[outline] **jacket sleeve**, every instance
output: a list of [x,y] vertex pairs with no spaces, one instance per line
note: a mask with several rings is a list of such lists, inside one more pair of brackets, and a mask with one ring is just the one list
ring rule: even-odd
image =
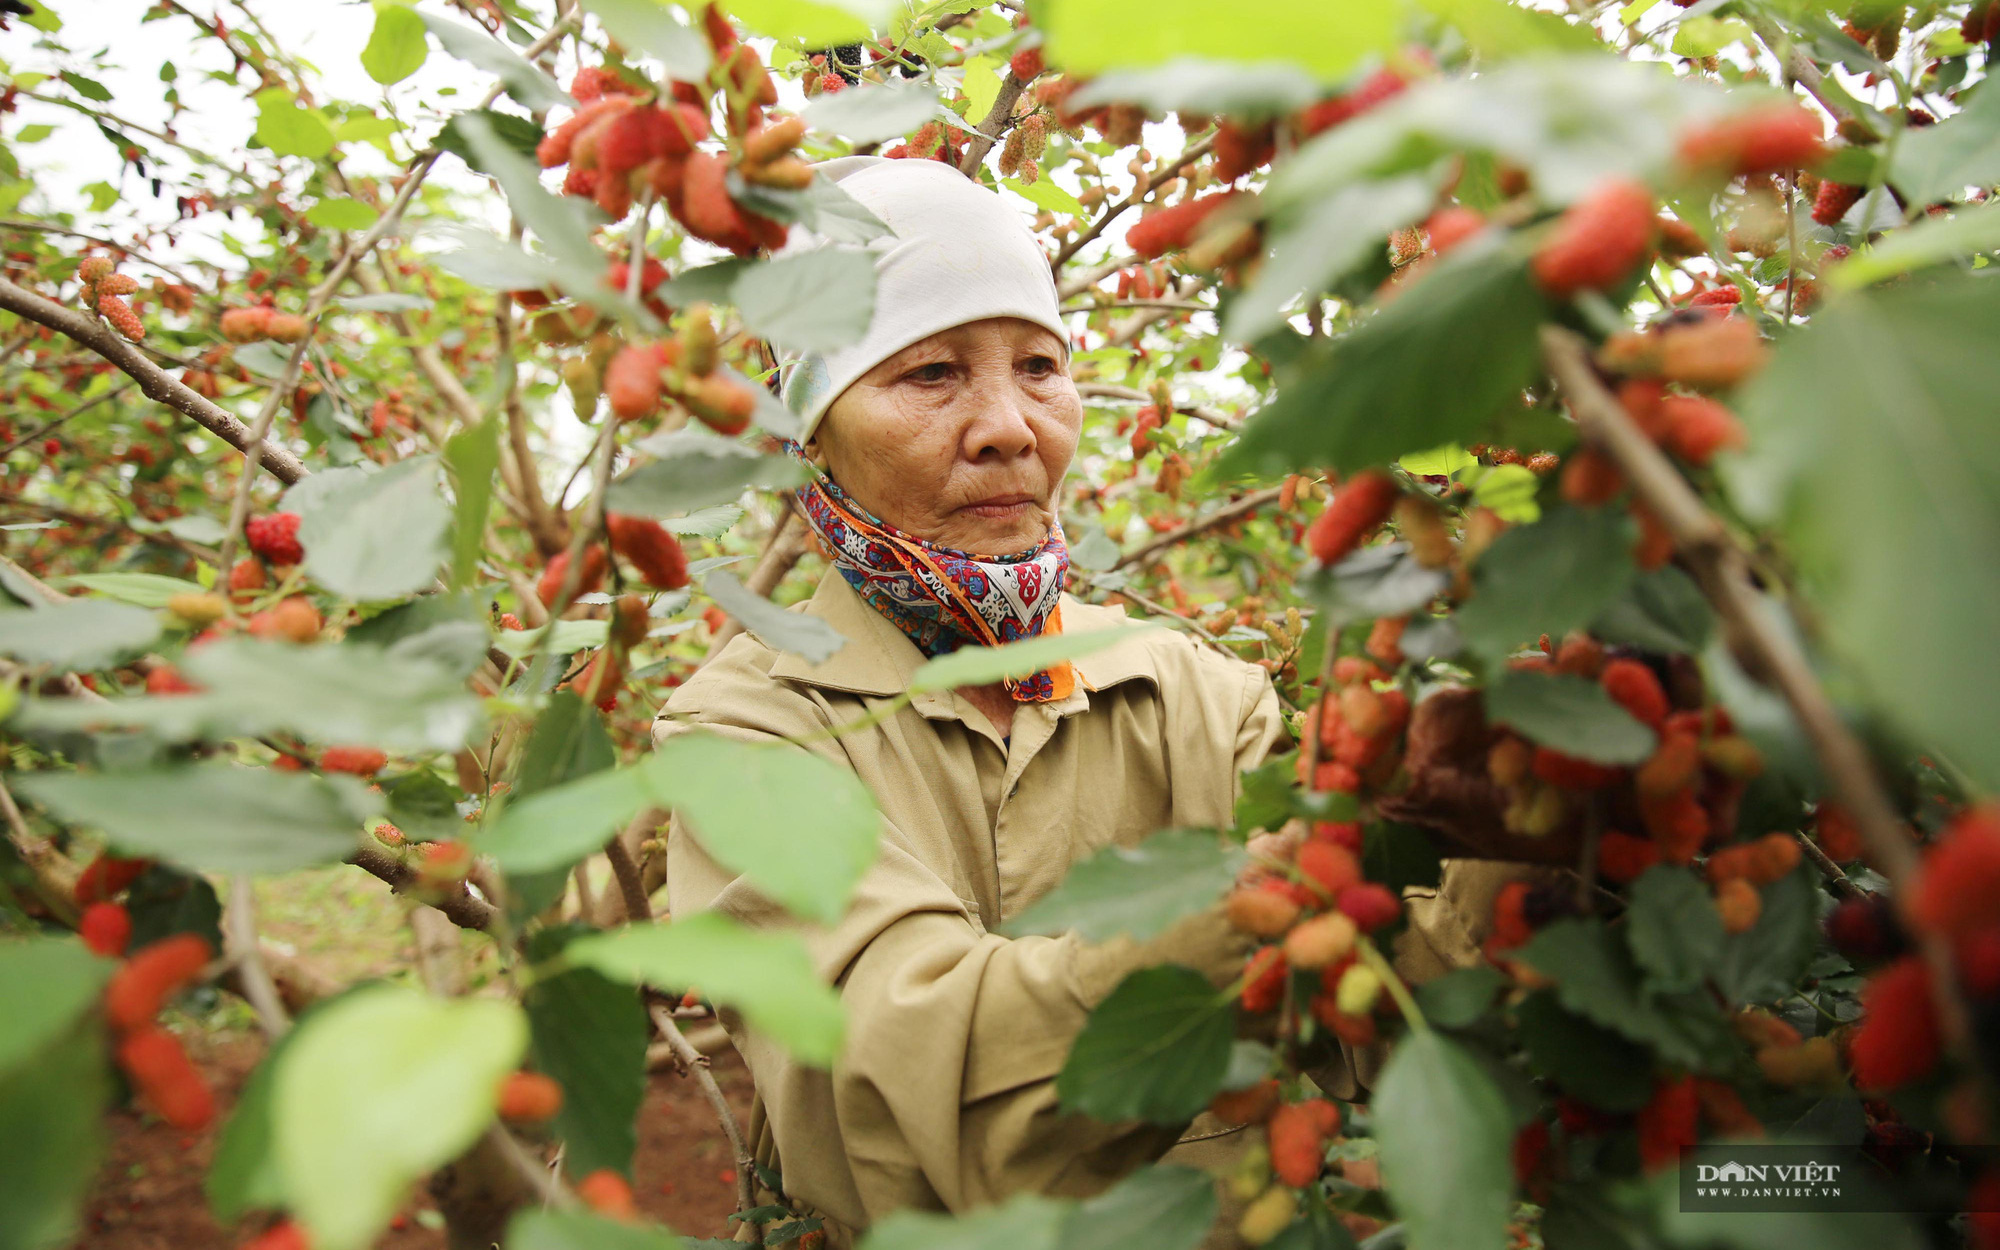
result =
[[[837,1219],[858,1226],[899,1207],[963,1209],[1023,1192],[1090,1194],[1173,1146],[1176,1128],[1100,1124],[1058,1108],[1053,1080],[1090,1011],[1132,970],[1155,963],[1186,963],[1222,986],[1238,972],[1246,948],[1215,909],[1190,917],[1144,944],[1121,940],[1093,945],[1074,936],[1006,938],[984,931],[974,909],[916,855],[903,832],[884,819],[878,860],[862,878],[846,916],[830,928],[802,926],[714,862],[676,819],[669,837],[669,898],[675,915],[713,907],[753,925],[801,931],[822,976],[838,987],[846,1010],[847,1036],[841,1057],[828,1072],[800,1066],[779,1048],[727,1019],[753,1073],[789,1190],[808,1195]],[[824,727],[817,703],[768,685],[755,700],[724,699],[692,717],[699,728],[746,740],[799,737]],[[822,738],[810,748],[842,761],[838,741]],[[815,1140],[828,1123],[838,1123],[838,1141]],[[662,721],[656,738],[689,726]]]

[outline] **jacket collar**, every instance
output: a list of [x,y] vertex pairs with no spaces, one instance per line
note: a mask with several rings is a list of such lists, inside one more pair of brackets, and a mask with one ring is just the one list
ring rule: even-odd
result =
[[[903,692],[926,657],[892,622],[867,604],[837,571],[827,572],[802,611],[825,621],[849,641],[825,661],[815,665],[797,653],[781,652],[769,673],[774,678],[861,695],[887,697]],[[1131,679],[1159,680],[1143,631],[1135,631],[1135,636],[1078,658],[1074,662],[1080,679],[1078,692],[1056,709],[1064,712],[1087,706],[1084,691],[1101,690]],[[1123,626],[1127,618],[1123,608],[1086,605],[1066,593],[1060,598],[1065,632],[1086,632]]]

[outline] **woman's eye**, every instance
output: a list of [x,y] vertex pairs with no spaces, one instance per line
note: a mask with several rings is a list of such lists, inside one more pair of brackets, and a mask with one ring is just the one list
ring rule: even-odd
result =
[[930,383],[945,381],[950,375],[951,366],[946,362],[933,362],[917,368],[905,376],[911,380]]
[[1052,357],[1044,356],[1035,356],[1024,362],[1024,366],[1031,375],[1038,377],[1046,377],[1058,371],[1058,364]]

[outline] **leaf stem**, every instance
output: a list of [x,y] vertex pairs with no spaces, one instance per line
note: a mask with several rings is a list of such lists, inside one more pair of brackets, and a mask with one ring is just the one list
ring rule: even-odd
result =
[[1419,1032],[1426,1033],[1431,1032],[1431,1026],[1400,977],[1370,938],[1364,936],[1357,939],[1356,948],[1362,961],[1375,971],[1382,980],[1385,988],[1407,1021]]

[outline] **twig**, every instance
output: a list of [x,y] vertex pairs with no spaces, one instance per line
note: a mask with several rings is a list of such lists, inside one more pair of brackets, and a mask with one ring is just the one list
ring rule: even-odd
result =
[[0,308],[63,334],[106,359],[133,378],[147,396],[183,413],[240,452],[258,447],[258,463],[288,486],[308,476],[308,470],[286,448],[250,439],[249,430],[238,418],[187,387],[102,323],[24,289],[12,282],[0,277]]
[[64,414],[21,436],[0,450],[0,461],[22,446],[40,440],[56,429],[93,407],[123,394],[130,389],[132,383],[128,382],[111,388],[94,398],[84,401]]
[[[399,893],[409,892],[417,885],[418,875],[414,870],[386,851],[376,847],[362,847],[349,857],[348,862],[361,868],[387,883]],[[493,924],[496,912],[491,905],[473,896],[462,883],[438,901],[426,900],[462,928],[486,930]]]
[[1158,170],[1149,173],[1143,186],[1137,187],[1123,200],[1108,209],[1086,230],[1060,248],[1051,262],[1051,271],[1057,271],[1083,248],[1100,236],[1111,221],[1152,194],[1154,189],[1175,177],[1185,168],[1208,153],[1214,141],[1212,134],[1186,148],[1172,161]]
[[[1614,397],[1596,379],[1585,342],[1571,331],[1545,325],[1541,332],[1545,361],[1568,400],[1583,438],[1615,462],[1639,500],[1669,533],[1704,593],[1725,624],[1735,648],[1750,661],[1755,676],[1780,692],[1815,750],[1835,797],[1851,816],[1875,866],[1898,893],[1909,883],[1918,858],[1864,745],[1847,727],[1789,634],[1779,624],[1751,577],[1748,558],[1662,452],[1635,426]],[[1933,979],[1940,1019],[1951,1050],[1974,1072],[1981,1071],[1971,1039],[1969,1016],[1947,943],[1927,933],[1918,939]]]
[[958,166],[960,172],[968,177],[976,178],[976,173],[994,143],[1006,128],[1015,105],[1028,83],[1017,77],[1010,68],[1003,78],[988,114],[971,137],[967,149]]
[[1844,899],[1861,898],[1865,893],[1813,839],[1802,831],[1795,831],[1794,835],[1805,857],[1811,861],[1826,879],[1833,890]]
[[[681,1065],[692,1075],[717,1116],[729,1141],[735,1161],[738,1212],[750,1211],[755,1205],[754,1188],[754,1162],[734,1113],[709,1069],[707,1058],[689,1042],[668,1010],[663,1005],[655,1004],[651,1007],[652,1019]],[[759,1244],[762,1240],[761,1229],[753,1226]]]
[[[1075,384],[1079,395],[1086,398],[1101,398],[1151,404],[1154,398],[1145,391],[1114,384],[1086,382]],[[1234,432],[1242,428],[1239,420],[1211,407],[1188,404],[1176,404],[1173,411],[1191,416],[1218,429]]]
[[652,918],[650,901],[642,883],[641,873],[625,840],[627,834],[636,830],[642,832],[657,822],[657,812],[650,808],[623,830],[607,842],[604,851],[610,863],[628,920],[634,924],[650,922]]
[[1283,492],[1283,486],[1259,490],[1200,518],[1160,536],[1120,558],[1112,567],[1113,571],[1148,560],[1159,551],[1182,543],[1200,534],[1255,512],[1279,499]]
[[580,1203],[572,1191],[548,1168],[541,1163],[503,1126],[497,1123],[489,1127],[486,1137],[502,1158],[534,1191],[545,1205],[567,1210],[579,1208]]
[[229,904],[224,917],[224,937],[231,956],[236,962],[242,989],[254,1010],[267,1037],[274,1042],[288,1031],[290,1023],[272,975],[264,963],[256,926],[252,880],[248,874],[239,873],[232,876]]
[[1771,20],[1751,14],[1748,18],[1750,26],[1760,41],[1779,61],[1784,74],[1793,81],[1804,87],[1837,123],[1847,123],[1857,116],[1853,110],[1829,97],[1825,90],[1823,74],[1815,62],[1792,41],[1788,35]]
[[4,781],[0,781],[0,814],[4,814],[8,826],[10,843],[33,876],[37,892],[57,918],[73,927],[78,921],[80,912],[74,901],[74,878],[65,870],[73,866],[47,840],[37,835],[30,829]]
[[1197,621],[1176,611],[1129,588],[1119,588],[1112,592],[1136,604],[1152,615],[1163,617],[1171,617],[1179,621],[1199,639],[1221,654],[1227,655],[1234,659],[1239,658]]

